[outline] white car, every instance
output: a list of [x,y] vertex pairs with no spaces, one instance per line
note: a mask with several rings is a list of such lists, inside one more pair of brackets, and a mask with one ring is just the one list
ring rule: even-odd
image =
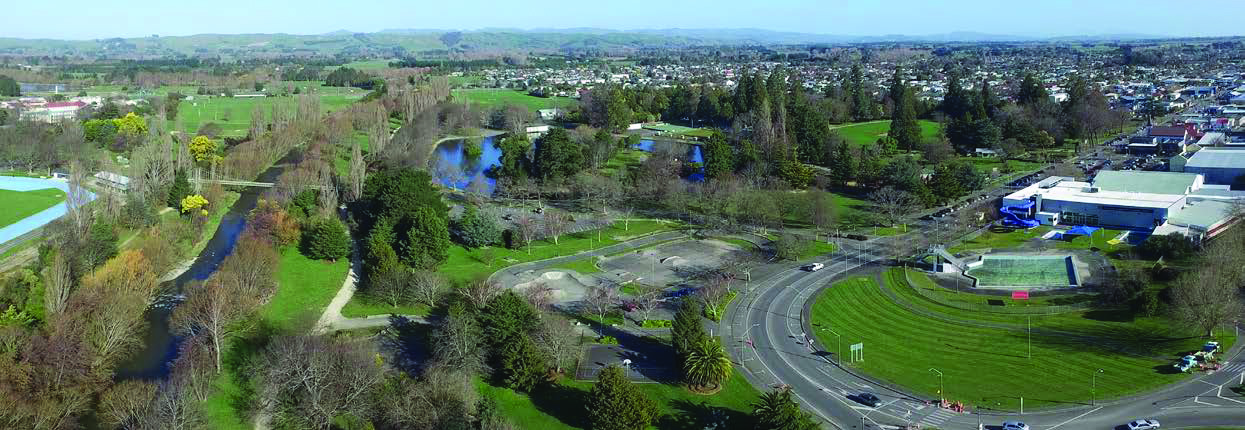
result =
[[1151,419],[1140,419],[1129,422],[1126,427],[1130,430],[1151,430],[1160,428],[1160,424],[1157,420]]
[[1030,427],[1026,424],[1022,422],[1014,421],[1008,421],[1003,423],[1002,430],[1030,430]]
[[813,264],[806,265],[802,267],[802,269],[810,272],[814,272],[822,269],[825,267],[824,264],[820,263],[811,263]]

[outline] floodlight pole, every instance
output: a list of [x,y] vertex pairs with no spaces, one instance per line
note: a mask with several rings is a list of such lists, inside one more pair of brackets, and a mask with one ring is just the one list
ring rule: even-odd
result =
[[1030,359],[1032,358],[1031,339],[1031,316],[1027,316],[1027,338],[1028,354],[1028,358]]
[[1104,369],[1098,368],[1091,376],[1091,406],[1094,406],[1096,402],[1096,378],[1099,373],[1104,373]]
[[940,402],[945,401],[945,392],[943,382],[943,373],[935,368],[930,368],[929,371],[937,373],[939,377],[939,387]]

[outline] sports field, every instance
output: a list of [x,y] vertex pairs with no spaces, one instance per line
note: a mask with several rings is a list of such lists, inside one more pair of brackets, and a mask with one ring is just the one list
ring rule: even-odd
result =
[[[183,126],[182,131],[189,133],[195,133],[203,123],[214,122],[222,127],[222,136],[237,137],[245,136],[250,128],[252,111],[258,105],[267,117],[271,114],[272,106],[278,104],[288,106],[292,109],[297,103],[297,97],[240,97],[200,96],[196,95],[192,100],[184,100],[179,104],[178,117]],[[369,91],[356,88],[330,87],[321,86],[320,82],[290,82],[273,83],[270,88],[275,91],[286,86],[299,87],[304,94],[313,94],[319,97],[322,111],[327,112],[342,108],[365,96]],[[174,121],[168,121],[168,127],[173,130]]]
[[[948,309],[932,302],[924,302],[912,293],[895,296],[908,305],[899,304],[879,288],[879,277],[893,292],[908,288],[901,269],[894,269],[878,277],[854,278],[836,284],[820,293],[811,309],[811,324],[820,344],[833,349],[839,339],[843,348],[862,342],[864,361],[850,364],[868,374],[930,399],[939,397],[939,378],[930,368],[943,372],[946,399],[962,401],[971,408],[1017,410],[1022,396],[1027,409],[1088,404],[1091,396],[1091,377],[1097,369],[1105,369],[1097,378],[1097,399],[1108,399],[1151,390],[1187,377],[1167,370],[1180,354],[1197,348],[1206,339],[1164,318],[1142,318],[1111,311],[1091,311],[1031,317],[1031,339],[1024,318],[1010,315],[981,315],[977,312]],[[1232,332],[1224,333],[1217,339],[1228,344],[1235,341]],[[922,309],[920,315],[906,306]],[[842,335],[838,340],[829,330]]]
[[3,208],[0,212],[0,227],[4,227],[49,208],[65,200],[65,193],[58,188],[45,189],[28,191],[16,191],[0,189],[0,202],[4,202]]
[[[847,124],[831,128],[848,141],[848,143],[856,145],[865,145],[875,143],[879,138],[884,137],[890,128],[890,120],[884,120],[855,124]],[[939,136],[940,132],[940,126],[937,122],[926,120],[919,120],[919,124],[922,132],[922,138],[935,138]]]
[[533,111],[551,108],[567,108],[578,102],[572,98],[559,97],[543,98],[529,95],[525,92],[509,89],[454,89],[451,94],[456,101],[464,101],[482,105],[486,107],[498,107],[511,104],[524,106]]
[[978,279],[979,286],[998,287],[1064,287],[1078,284],[1074,274],[1069,256],[1016,256],[988,255],[983,258],[980,266],[969,268],[968,274]]

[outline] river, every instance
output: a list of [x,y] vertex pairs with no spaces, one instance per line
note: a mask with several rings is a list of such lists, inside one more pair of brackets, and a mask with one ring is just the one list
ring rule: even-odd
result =
[[[183,287],[187,282],[206,280],[219,266],[225,257],[231,253],[246,224],[246,216],[256,205],[259,198],[270,188],[250,187],[243,190],[238,199],[223,217],[212,237],[187,270],[162,286],[165,295],[147,311],[146,318],[149,325],[142,347],[116,370],[116,380],[165,378],[169,373],[171,364],[177,357],[181,337],[171,333],[169,317],[173,309],[179,301],[168,299],[180,296]],[[298,155],[297,148],[261,174],[256,182],[273,182]]]
[[[496,145],[495,137],[485,137],[481,143],[482,154],[478,157],[467,157],[463,150],[463,140],[451,140],[443,142],[434,150],[434,164],[432,174],[436,180],[446,187],[459,190],[466,189],[473,181],[480,180],[485,181],[490,194],[495,187],[495,179],[486,174],[488,170],[500,164],[502,152]],[[701,146],[677,142],[644,139],[632,148],[651,153],[665,145],[676,151],[686,147],[688,161],[704,164]],[[703,179],[703,174],[695,173],[688,176],[688,180],[698,181]]]

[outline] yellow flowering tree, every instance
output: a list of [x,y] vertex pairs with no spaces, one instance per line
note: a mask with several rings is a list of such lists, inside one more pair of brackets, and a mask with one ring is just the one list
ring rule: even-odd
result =
[[128,136],[140,136],[144,135],[148,132],[148,128],[144,119],[131,111],[123,117],[114,120],[118,133]]
[[191,141],[189,145],[189,150],[199,164],[211,165],[219,161],[223,158],[218,154],[218,145],[216,141],[206,136],[196,136]]
[[199,210],[202,215],[207,215],[206,207],[209,203],[207,199],[200,195],[195,194],[193,195],[189,195],[182,199],[181,204],[181,211],[183,214],[193,212],[191,211]]

